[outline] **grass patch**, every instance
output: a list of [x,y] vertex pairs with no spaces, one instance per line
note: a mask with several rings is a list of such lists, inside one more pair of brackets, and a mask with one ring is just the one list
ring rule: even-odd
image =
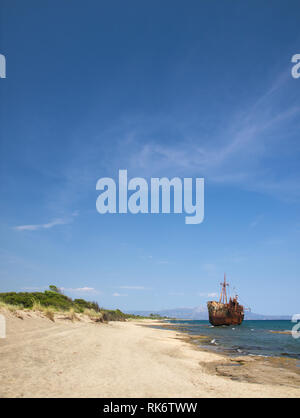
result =
[[22,305],[17,305],[9,304],[0,300],[0,308],[3,308],[8,310],[13,313],[17,311],[18,310],[24,309]]
[[103,313],[104,312],[98,312],[93,309],[85,309],[83,312],[83,314],[87,316],[92,320],[96,322],[104,322],[105,320]]
[[72,308],[65,314],[65,318],[71,320],[73,323],[75,320],[79,320],[78,316],[77,316],[75,311],[74,308]]
[[55,322],[54,312],[53,308],[47,307],[49,308],[45,308],[44,313],[47,318],[54,322]]

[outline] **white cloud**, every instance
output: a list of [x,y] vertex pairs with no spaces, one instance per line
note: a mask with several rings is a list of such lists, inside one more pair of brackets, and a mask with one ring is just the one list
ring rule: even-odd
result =
[[112,294],[114,295],[112,296],[117,297],[125,297],[129,295],[125,294],[121,294],[117,292],[116,292]]
[[47,223],[42,224],[38,224],[22,225],[13,227],[14,230],[21,231],[35,231],[41,229],[49,229],[55,226],[60,225],[68,224],[72,222],[74,217],[78,216],[78,211],[76,211],[72,213],[71,217],[67,218],[57,218]]
[[85,286],[87,287],[71,288],[67,288],[61,287],[59,288],[63,291],[77,292],[81,293],[87,293],[92,292],[94,293],[98,291],[94,288],[90,287]]
[[41,291],[45,290],[45,287],[22,287],[21,290],[30,291]]
[[39,224],[25,225],[15,226],[14,229],[18,231],[34,231],[40,229],[48,229],[53,227],[57,225],[61,225],[67,223],[69,223],[61,219],[56,219],[48,223],[43,224]]
[[213,298],[218,296],[218,294],[214,292],[209,293],[203,292],[201,292],[197,294],[201,297],[209,298]]
[[[98,292],[95,288],[86,286],[82,287],[74,288],[67,288],[58,286],[58,288],[62,291],[76,292],[81,293]],[[37,290],[45,290],[45,287],[22,287],[23,290],[32,290],[30,291]]]
[[217,271],[217,268],[215,264],[211,263],[206,263],[202,265],[202,269],[207,272],[209,273],[213,273]]
[[151,259],[154,257],[151,255],[146,255],[148,256],[142,255],[141,258],[144,259]]
[[124,289],[139,290],[143,290],[147,289],[143,286],[119,286],[120,289]]
[[75,291],[82,292],[88,292],[95,291],[95,289],[90,287],[84,287],[82,288],[78,288],[74,289]]
[[182,292],[170,292],[169,295],[172,296],[184,296],[184,293]]

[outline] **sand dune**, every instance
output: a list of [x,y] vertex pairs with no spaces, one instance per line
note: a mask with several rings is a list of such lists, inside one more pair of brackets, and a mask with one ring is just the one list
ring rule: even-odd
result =
[[[266,383],[262,384],[243,381],[243,375],[237,380],[232,380],[233,376],[215,372],[224,362],[224,357],[213,353],[202,351],[183,339],[177,332],[155,329],[145,326],[146,321],[112,322],[108,324],[98,324],[83,320],[75,322],[60,320],[53,322],[34,313],[23,315],[24,319],[18,318],[11,313],[6,312],[7,324],[7,339],[0,339],[0,397],[233,397],[284,397],[300,397],[299,376],[294,370],[285,371],[286,384],[281,380],[276,384]],[[281,371],[278,367],[267,372],[277,374]],[[264,371],[260,364],[259,373],[263,375]]]

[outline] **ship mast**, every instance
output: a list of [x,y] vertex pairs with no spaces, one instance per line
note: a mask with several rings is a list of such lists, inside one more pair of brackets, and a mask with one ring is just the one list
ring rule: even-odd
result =
[[226,273],[224,273],[224,282],[219,284],[222,286],[220,298],[219,303],[224,303],[224,304],[226,303],[227,305],[227,297],[226,286],[230,286],[228,285],[230,284],[226,283]]

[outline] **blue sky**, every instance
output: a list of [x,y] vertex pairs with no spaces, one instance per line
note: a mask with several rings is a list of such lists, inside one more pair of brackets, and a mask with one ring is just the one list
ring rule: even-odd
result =
[[[299,2],[267,1],[151,1],[14,1],[2,0],[0,8],[0,52],[7,58],[7,79],[0,79],[0,188],[1,192],[0,249],[0,291],[44,289],[51,283],[63,287],[66,294],[98,301],[102,306],[126,309],[154,309],[203,305],[211,294],[218,293],[224,271],[244,302],[256,312],[268,314],[291,314],[299,312],[300,270],[300,170],[299,166],[300,80],[291,78],[291,56],[300,52]],[[99,215],[95,206],[98,193],[95,188],[98,178],[106,176],[117,178],[119,169],[127,169],[129,177],[205,177],[205,221],[198,225],[185,225],[183,215]]]

